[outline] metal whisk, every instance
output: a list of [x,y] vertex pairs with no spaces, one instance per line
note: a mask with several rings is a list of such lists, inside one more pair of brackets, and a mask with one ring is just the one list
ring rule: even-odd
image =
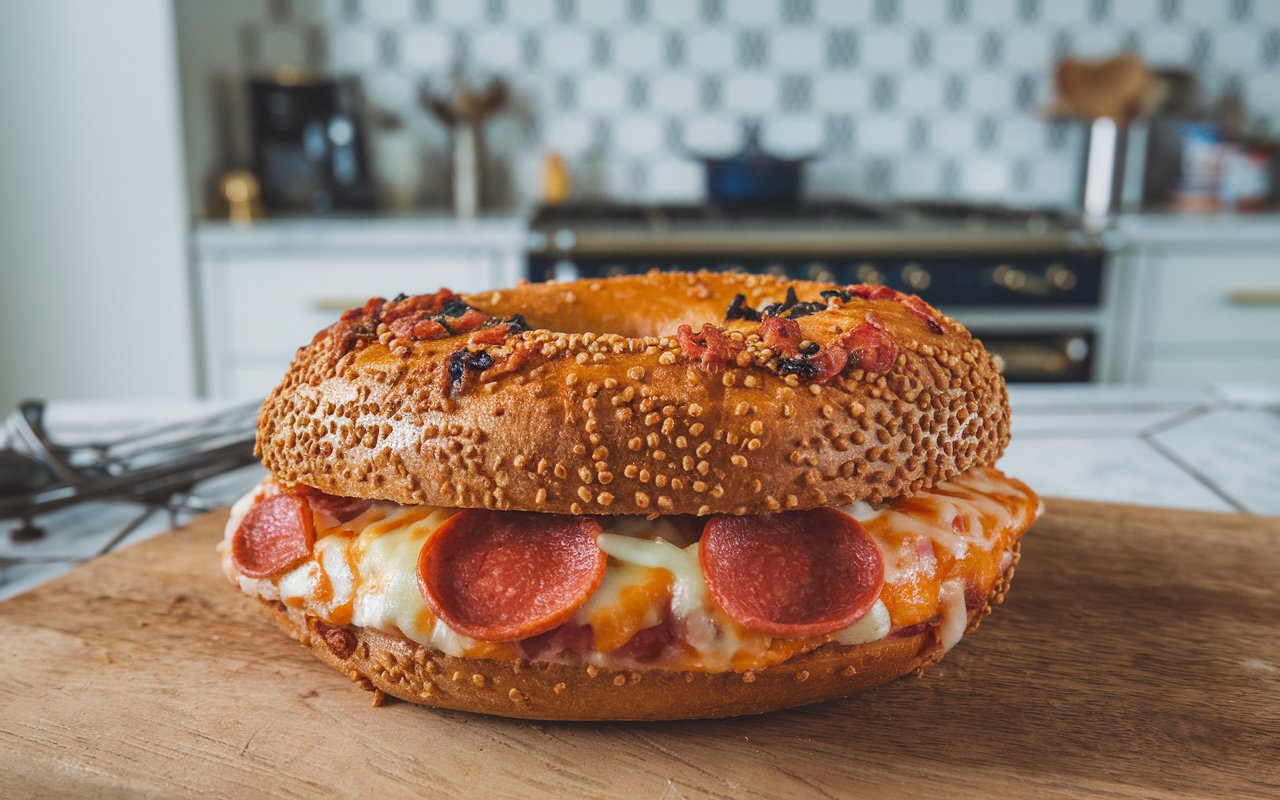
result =
[[209,506],[191,493],[196,483],[254,462],[253,447],[258,403],[233,407],[207,417],[145,429],[111,440],[69,445],[56,443],[46,430],[44,402],[27,401],[5,421],[0,442],[7,439],[9,445],[0,451],[0,519],[20,519],[22,524],[11,533],[15,541],[41,538],[45,533],[35,520],[38,515],[90,500],[125,500],[143,504],[147,509],[103,548],[108,550],[158,510],[166,509],[175,525],[178,512],[209,510]]

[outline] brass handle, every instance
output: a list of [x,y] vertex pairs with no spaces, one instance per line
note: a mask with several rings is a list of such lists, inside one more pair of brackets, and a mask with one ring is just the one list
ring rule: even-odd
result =
[[363,306],[368,299],[367,297],[335,297],[316,297],[311,300],[310,306],[313,311],[322,312],[340,312]]
[[1230,291],[1228,295],[1229,301],[1232,305],[1243,306],[1280,306],[1280,289],[1242,289]]

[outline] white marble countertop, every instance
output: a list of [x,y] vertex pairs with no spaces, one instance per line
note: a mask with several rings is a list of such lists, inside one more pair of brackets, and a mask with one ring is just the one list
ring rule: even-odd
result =
[[[1197,391],[1100,386],[1056,387],[1011,387],[1013,442],[998,466],[1032,486],[1043,495],[1167,507],[1280,516],[1280,387],[1210,387]],[[125,502],[93,502],[51,514],[38,520],[48,535],[33,542],[12,542],[15,520],[0,521],[0,601],[28,589],[104,552],[137,542],[172,527],[166,512],[154,512],[124,536],[120,532],[146,512],[138,505]],[[106,437],[140,423],[156,424],[212,412],[217,406],[198,404],[125,405],[109,403],[51,404],[46,421],[56,440],[66,443]],[[213,504],[228,504],[252,486],[265,473],[252,465],[201,484],[196,493]]]

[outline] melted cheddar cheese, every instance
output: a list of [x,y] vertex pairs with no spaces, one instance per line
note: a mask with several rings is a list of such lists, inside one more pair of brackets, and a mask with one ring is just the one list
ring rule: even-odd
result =
[[[698,562],[698,522],[690,518],[602,517],[598,546],[609,556],[603,583],[563,629],[590,632],[586,649],[553,642],[539,650],[539,659],[593,663],[601,667],[660,666],[680,670],[743,671],[776,664],[830,642],[852,644],[880,640],[895,630],[924,623],[936,624],[944,647],[955,645],[966,627],[966,597],[985,597],[1007,566],[1008,549],[1040,513],[1040,501],[1029,488],[994,469],[976,469],[938,485],[929,492],[876,507],[859,502],[842,510],[860,522],[880,547],[886,568],[882,595],[867,614],[845,630],[806,639],[782,639],[746,629],[728,617],[710,597]],[[285,604],[333,625],[352,624],[398,634],[453,656],[510,659],[529,656],[522,643],[485,643],[456,633],[429,611],[418,589],[416,571],[419,553],[428,539],[456,510],[376,502],[354,519],[342,523],[316,512],[316,541],[310,558],[280,575],[258,580],[239,573],[230,555],[230,539],[254,502],[279,491],[270,477],[234,505],[220,550],[228,578],[247,594]],[[647,655],[641,656],[630,645],[665,628]]]

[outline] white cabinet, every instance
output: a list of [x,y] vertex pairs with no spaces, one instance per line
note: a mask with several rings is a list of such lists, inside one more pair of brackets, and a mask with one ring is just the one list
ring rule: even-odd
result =
[[1273,241],[1216,236],[1198,241],[1185,234],[1176,241],[1154,239],[1133,245],[1118,266],[1130,272],[1130,295],[1126,300],[1130,341],[1127,379],[1138,384],[1173,386],[1203,385],[1211,382],[1280,384],[1280,234]]
[[243,230],[220,224],[202,224],[196,235],[203,387],[209,396],[227,399],[248,399],[263,396],[281,377],[296,349],[349,308],[363,304],[369,297],[430,292],[445,287],[461,293],[512,285],[523,276],[524,225],[517,219],[472,221],[394,220],[269,221]]

